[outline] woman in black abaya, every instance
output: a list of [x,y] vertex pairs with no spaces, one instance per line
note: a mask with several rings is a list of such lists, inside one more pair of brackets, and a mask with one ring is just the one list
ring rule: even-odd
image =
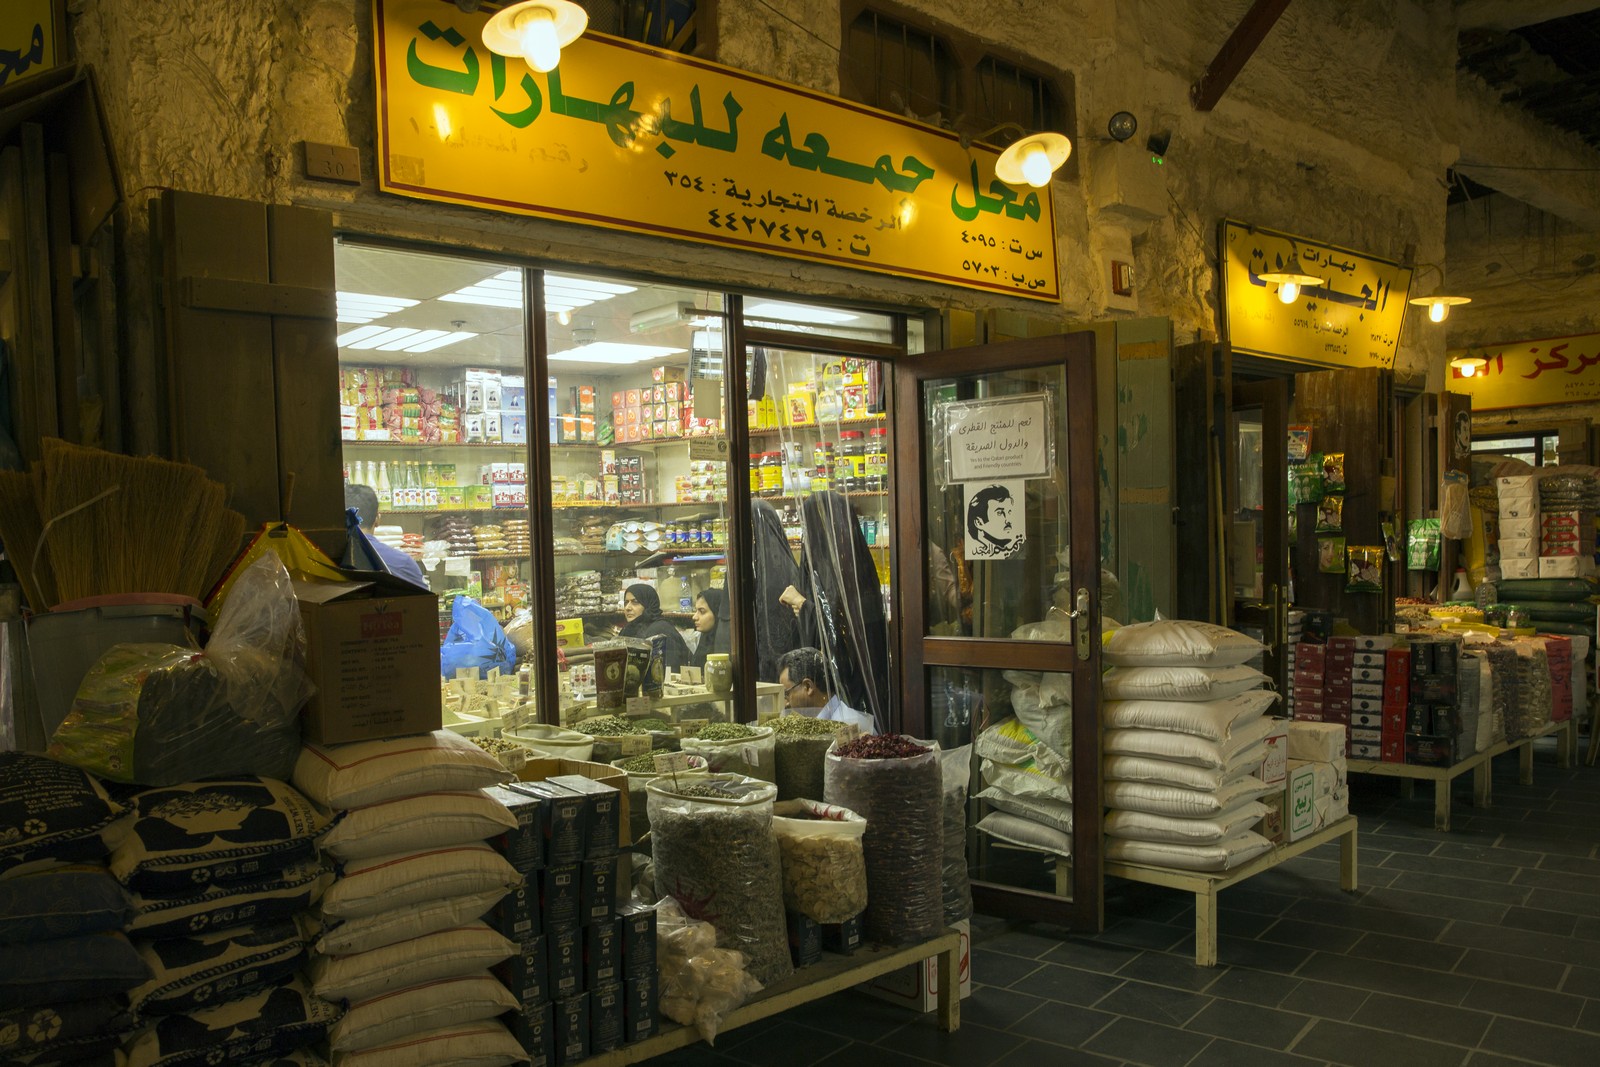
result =
[[756,596],[754,602],[759,681],[776,682],[780,669],[778,662],[782,655],[802,645],[795,613],[781,602],[784,590],[800,585],[800,568],[796,563],[780,516],[769,503],[755,498],[752,502]]
[[624,616],[627,621],[621,631],[621,636],[646,640],[659,634],[664,640],[664,663],[667,670],[676,671],[689,661],[690,652],[677,627],[663,617],[658,592],[649,584],[637,583],[627,587],[624,594]]

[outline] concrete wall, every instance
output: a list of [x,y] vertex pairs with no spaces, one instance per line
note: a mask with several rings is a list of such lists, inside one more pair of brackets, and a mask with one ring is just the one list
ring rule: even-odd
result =
[[[352,230],[502,250],[594,267],[625,267],[702,280],[906,305],[1019,310],[1068,322],[1127,315],[1171,317],[1180,343],[1217,330],[1217,223],[1225,215],[1382,256],[1441,261],[1445,253],[1444,166],[1453,158],[1454,32],[1448,5],[1414,0],[1299,0],[1284,15],[1214,112],[1194,112],[1188,90],[1251,3],[1246,0],[919,0],[929,16],[1006,47],[1044,69],[1058,65],[1077,80],[1079,178],[1055,184],[1064,298],[1059,308],[765,257],[382,197],[368,184],[351,190],[304,180],[296,147],[301,140],[357,145],[370,175],[373,143],[370,5],[366,0],[165,0],[98,0],[72,4],[78,53],[96,68],[128,197],[131,365],[136,383],[154,381],[154,331],[148,290],[147,202],[166,187],[330,208]],[[840,21],[836,0],[772,0],[788,19],[761,5],[724,0],[717,5],[718,60],[816,88],[836,90]],[[1444,335],[1407,326],[1396,368],[1441,380]],[[1134,255],[1139,277],[1135,301],[1113,307],[1102,259],[1113,252]],[[1098,140],[1111,113],[1134,111],[1141,131],[1124,146]],[[1161,129],[1173,133],[1166,166],[1151,174],[1144,137]],[[135,447],[158,448],[152,421]],[[153,413],[157,398],[136,393],[135,402]]]

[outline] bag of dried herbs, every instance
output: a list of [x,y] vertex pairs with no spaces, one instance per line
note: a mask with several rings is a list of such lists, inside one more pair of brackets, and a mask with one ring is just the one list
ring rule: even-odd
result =
[[867,879],[862,839],[868,822],[853,811],[814,800],[799,799],[778,802],[774,808],[774,827],[783,861],[783,898],[786,909],[799,912],[822,924],[840,923],[861,913],[867,905]]
[[778,787],[778,801],[784,801],[803,798],[817,800],[823,796],[825,755],[837,735],[840,723],[804,715],[785,715],[766,722],[775,733],[775,782]]
[[769,727],[756,727],[741,723],[713,722],[703,727],[693,736],[684,736],[679,743],[681,751],[704,757],[711,772],[742,775],[773,783],[775,776],[775,750],[773,730]]
[[826,758],[824,798],[827,803],[850,809],[868,820],[863,842],[868,882],[868,900],[863,931],[868,940],[885,944],[909,943],[935,937],[944,926],[941,887],[944,844],[942,821],[942,774],[935,741],[922,742],[903,735],[869,735],[832,747]]
[[[656,753],[652,752],[613,761],[611,765],[627,773],[630,807],[630,819],[631,837],[637,851],[639,842],[643,841],[650,828],[649,820],[647,784],[661,773],[656,768]],[[706,762],[702,757],[688,756],[689,769],[693,771],[706,771]]]
[[972,916],[972,899],[967,860],[967,796],[972,773],[972,744],[953,749],[940,751],[938,755],[942,774],[942,798],[943,850],[941,879],[944,922],[948,926]]
[[794,972],[788,949],[779,849],[772,827],[776,787],[769,782],[728,774],[679,773],[652,778],[647,787],[656,892],[672,895],[689,915],[710,922],[716,928],[718,946],[744,952],[751,976],[765,985],[785,978]]

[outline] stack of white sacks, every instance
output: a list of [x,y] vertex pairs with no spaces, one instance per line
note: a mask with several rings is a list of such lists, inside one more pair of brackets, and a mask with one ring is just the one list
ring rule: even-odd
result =
[[507,779],[505,768],[483,749],[445,730],[430,734],[328,747],[307,744],[297,763],[293,781],[305,794],[335,812],[335,821],[320,841],[322,850],[337,861],[337,876],[319,903],[321,926],[309,970],[316,995],[348,1008],[329,1033],[329,1045],[342,1067],[386,1067],[403,1062],[502,1064],[527,1062],[528,1057],[498,1016],[518,1008],[518,1001],[489,970],[519,951],[518,946],[482,920],[524,877],[485,841],[517,828],[516,816],[485,790]]
[[1262,688],[1267,677],[1245,664],[1261,652],[1261,643],[1227,628],[1205,623],[1164,620],[1118,628],[1105,638],[1103,656],[1110,669],[1103,675],[1104,777],[1106,858],[1113,861],[1205,871],[1229,870],[1270,849],[1271,841],[1253,830],[1268,810],[1259,799],[1283,787],[1266,785],[1257,774],[1266,753],[1266,738],[1280,728],[1266,715],[1278,696]]
[[1072,726],[1070,673],[1005,671],[1003,676],[1011,684],[1010,699],[1014,714],[981,732],[974,746],[981,760],[980,771],[985,788],[977,795],[989,809],[976,828],[998,840],[1051,852],[1070,858],[1072,825],[1070,749]]
[[1537,478],[1532,475],[1497,478],[1496,486],[1499,515],[1499,533],[1500,571],[1503,581],[1541,578],[1539,557],[1541,550],[1540,498]]

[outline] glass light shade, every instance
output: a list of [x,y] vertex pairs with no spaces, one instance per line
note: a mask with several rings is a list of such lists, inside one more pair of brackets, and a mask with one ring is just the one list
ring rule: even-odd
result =
[[1429,320],[1436,323],[1444,321],[1447,317],[1451,307],[1472,302],[1470,297],[1436,294],[1431,296],[1410,298],[1409,303],[1414,305],[1426,307]]
[[1042,187],[1048,184],[1051,174],[1062,165],[1071,154],[1072,146],[1068,138],[1058,133],[1044,132],[1022,138],[1007,148],[995,162],[995,176],[1004,184]]

